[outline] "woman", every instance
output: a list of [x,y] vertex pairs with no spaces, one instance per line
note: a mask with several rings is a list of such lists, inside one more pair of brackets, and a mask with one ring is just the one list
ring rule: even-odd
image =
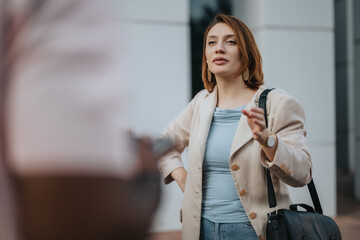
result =
[[[178,144],[175,151],[166,156],[161,162],[160,167],[165,183],[176,181],[184,193],[182,213],[183,239],[187,240],[204,239],[265,239],[267,213],[274,211],[268,207],[265,168],[270,169],[279,208],[289,208],[290,200],[286,184],[296,187],[305,186],[311,179],[311,158],[306,145],[304,125],[305,118],[303,108],[297,100],[283,91],[276,89],[269,93],[267,102],[269,127],[265,128],[265,120],[263,116],[263,110],[257,107],[259,96],[264,89],[261,57],[252,34],[245,24],[235,17],[219,14],[214,19],[205,32],[203,52],[202,77],[206,89],[199,92],[178,117],[168,125],[162,137],[174,139]],[[181,153],[188,146],[188,172],[184,168],[181,161]]]

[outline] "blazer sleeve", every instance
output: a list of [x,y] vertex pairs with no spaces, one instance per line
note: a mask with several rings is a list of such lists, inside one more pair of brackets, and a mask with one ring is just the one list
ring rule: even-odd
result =
[[278,144],[275,156],[272,162],[268,161],[263,150],[260,153],[261,164],[287,184],[294,187],[301,187],[308,184],[311,180],[312,176],[312,166],[311,157],[306,142],[306,130],[304,129],[305,115],[302,105],[294,98],[290,96],[283,96],[276,100],[275,99],[275,104],[271,103],[270,115],[268,115],[270,130],[277,135]]
[[181,159],[181,155],[184,150],[189,144],[190,131],[193,114],[197,104],[200,95],[204,94],[206,90],[203,90],[198,93],[181,113],[171,122],[167,126],[165,130],[161,135],[160,138],[168,138],[172,140],[176,143],[176,146],[173,151],[172,151],[160,160],[160,171],[164,179],[164,183],[167,184],[171,183],[174,179],[170,175],[176,168],[183,167],[183,164]]

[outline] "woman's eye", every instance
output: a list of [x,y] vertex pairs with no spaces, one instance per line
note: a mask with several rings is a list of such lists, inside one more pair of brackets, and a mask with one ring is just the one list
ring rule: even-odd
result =
[[214,45],[215,43],[215,41],[210,41],[209,40],[208,45]]
[[236,41],[232,40],[227,41],[228,43],[236,45]]

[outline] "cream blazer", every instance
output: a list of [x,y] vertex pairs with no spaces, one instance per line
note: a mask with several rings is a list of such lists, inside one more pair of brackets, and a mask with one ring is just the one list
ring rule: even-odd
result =
[[[253,139],[252,131],[248,125],[246,115],[241,116],[232,144],[229,161],[229,167],[237,192],[252,225],[260,239],[265,239],[267,214],[275,209],[269,209],[267,197],[266,178],[266,168],[270,169],[279,208],[288,208],[291,203],[286,184],[295,187],[300,187],[309,183],[312,176],[312,164],[305,138],[306,134],[304,127],[305,116],[303,108],[297,100],[282,90],[276,89],[269,93],[267,102],[268,122],[270,130],[277,135],[278,145],[273,163],[268,161],[258,142]],[[182,167],[181,154],[188,146],[188,171],[181,214],[182,222],[182,240],[198,240],[200,231],[202,195],[202,183],[203,161],[207,138],[217,101],[217,87],[211,94],[206,90],[200,91],[180,114],[167,127],[161,137],[174,139],[178,144],[175,150],[169,154],[160,161],[160,168],[166,184],[173,181],[170,173],[177,168]],[[259,97],[265,86],[261,86],[246,107],[248,109],[258,105]]]

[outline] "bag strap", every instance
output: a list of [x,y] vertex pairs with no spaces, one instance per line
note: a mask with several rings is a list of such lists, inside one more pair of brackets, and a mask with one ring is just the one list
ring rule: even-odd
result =
[[[268,202],[270,208],[273,208],[277,206],[277,203],[275,194],[271,177],[269,169],[266,169],[267,177]],[[310,183],[309,182],[308,187],[314,207],[316,212],[322,214],[323,212],[318,195],[316,189],[313,179],[312,179]],[[259,107],[263,109],[264,111],[264,115],[266,126],[267,128],[268,126],[267,111],[266,106],[267,94],[275,88],[271,89],[265,89],[261,94],[259,100]]]
[[312,179],[308,185],[308,187],[311,197],[316,213],[317,212],[321,214],[323,214],[323,211],[320,202],[315,185],[313,179]]
[[[268,201],[270,208],[273,208],[277,206],[277,203],[274,190],[273,185],[270,174],[270,171],[267,169],[266,168],[267,180],[268,197]],[[268,127],[267,110],[266,105],[267,96],[269,92],[273,90],[274,89],[265,89],[261,94],[259,100],[259,107],[263,109],[264,111],[264,115],[265,119],[266,127]]]

